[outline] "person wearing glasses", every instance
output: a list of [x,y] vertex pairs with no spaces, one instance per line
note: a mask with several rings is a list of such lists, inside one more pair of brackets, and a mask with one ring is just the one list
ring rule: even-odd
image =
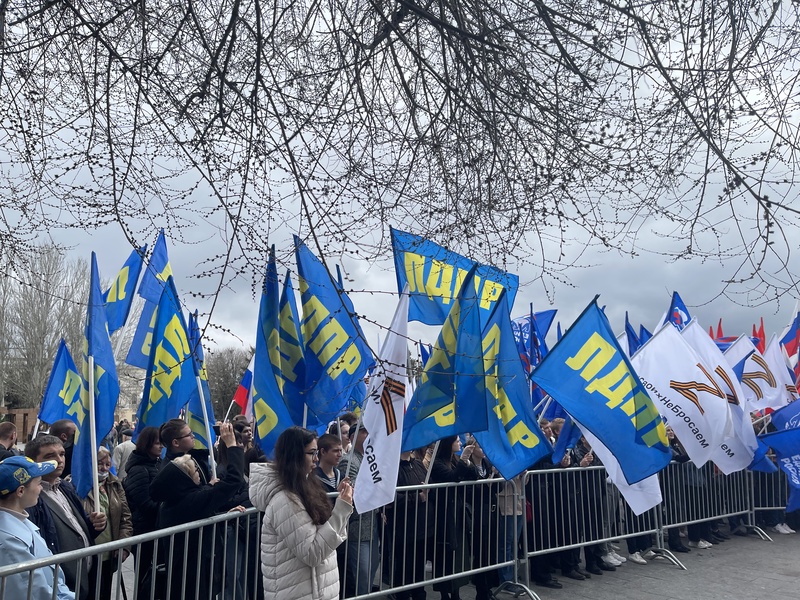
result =
[[[233,426],[229,423],[223,423],[220,427],[219,443],[225,445],[228,461],[225,469],[220,471],[220,479],[212,485],[204,483],[201,465],[187,452],[163,466],[152,482],[150,490],[153,501],[162,502],[157,521],[157,527],[161,529],[209,518],[226,510],[244,481],[244,453],[242,447],[237,446]],[[216,535],[218,528],[213,525],[162,538],[158,555],[169,558],[171,550],[172,561],[168,566],[171,573],[170,597],[185,600],[204,600],[220,592],[223,554],[220,550],[220,540]],[[243,506],[236,506],[228,511],[243,511]]]
[[311,476],[318,459],[317,434],[306,429],[294,426],[283,431],[276,442],[274,462],[251,464],[250,498],[254,506],[264,513],[261,532],[261,568],[263,579],[265,600],[335,600],[339,598],[339,578],[335,549],[346,539],[348,518],[352,512],[353,490],[347,481],[342,481],[338,487],[339,496],[332,507],[319,478]]
[[162,461],[161,468],[182,455],[189,455],[193,458],[200,468],[201,484],[212,483],[208,465],[208,449],[195,449],[195,443],[194,434],[187,423],[181,419],[176,418],[165,422],[160,428],[160,439],[163,446],[166,450],[164,461]]

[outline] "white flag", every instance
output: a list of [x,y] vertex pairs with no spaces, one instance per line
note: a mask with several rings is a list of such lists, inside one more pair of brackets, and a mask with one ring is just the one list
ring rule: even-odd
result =
[[657,331],[653,336],[631,359],[632,364],[660,414],[665,418],[695,464],[701,466],[710,459],[722,441],[728,417],[727,396],[702,364],[700,359],[674,326],[667,324]]
[[773,372],[767,362],[748,337],[741,336],[728,349],[724,355],[732,366],[741,362],[742,357],[747,356],[745,362],[741,380],[747,403],[748,412],[771,407],[779,407],[785,404],[782,400],[784,393],[780,388]]
[[798,397],[797,389],[789,370],[789,366],[786,360],[786,355],[776,335],[773,334],[765,350],[763,356],[775,377],[779,388],[782,392],[781,403],[781,407],[789,403],[795,401]]
[[608,448],[587,429],[575,421],[592,449],[593,453],[601,460],[611,481],[617,487],[634,514],[639,515],[662,502],[661,492],[657,473],[652,475],[632,485],[628,484],[618,462]]
[[408,355],[407,336],[409,296],[407,283],[397,307],[391,326],[379,354],[379,363],[370,381],[370,387],[365,400],[362,421],[368,433],[364,446],[364,454],[354,488],[354,501],[357,512],[362,514],[394,501],[399,468],[405,408],[409,388],[407,374],[407,359]]
[[706,331],[694,319],[681,331],[681,335],[697,353],[703,365],[726,395],[728,410],[728,421],[722,441],[712,454],[712,460],[725,475],[747,468],[751,463],[758,444],[749,417],[745,418],[743,407],[745,403],[745,395],[735,374],[722,353]]

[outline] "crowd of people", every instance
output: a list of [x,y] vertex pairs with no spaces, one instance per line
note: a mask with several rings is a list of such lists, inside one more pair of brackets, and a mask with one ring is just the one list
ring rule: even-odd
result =
[[[114,574],[132,552],[139,599],[162,598],[241,600],[252,599],[332,600],[366,594],[386,583],[396,600],[427,598],[425,579],[436,578],[433,590],[444,600],[458,600],[462,585],[473,583],[477,600],[488,600],[497,585],[513,588],[517,579],[523,532],[527,533],[529,575],[537,586],[561,588],[558,576],[583,581],[630,563],[645,564],[658,553],[653,548],[654,511],[634,516],[606,477],[599,460],[583,437],[560,457],[546,457],[530,467],[535,475],[504,481],[474,438],[451,437],[400,457],[396,501],[381,509],[359,514],[353,506],[353,486],[362,467],[367,431],[354,414],[345,414],[321,436],[300,427],[288,428],[277,440],[274,460],[268,461],[253,439],[251,425],[243,416],[219,425],[218,445],[210,462],[208,449],[196,449],[193,430],[181,418],[141,430],[133,443],[131,423],[122,421],[98,451],[99,492],[80,499],[69,478],[76,425],[62,420],[24,445],[24,456],[16,452],[16,427],[0,422],[0,564],[7,565],[98,545],[255,507],[264,517],[231,520],[80,559],[61,561],[57,566],[6,577],[6,597],[26,597],[8,591],[35,589],[31,597],[86,600],[112,598]],[[714,472],[695,468],[672,430],[666,429],[680,475],[664,483],[663,495],[684,500],[672,503],[666,522],[696,521],[684,528],[669,527],[666,546],[674,552],[700,551],[748,531],[734,515],[726,531],[715,518],[714,498],[700,492]],[[793,533],[781,511],[765,511],[761,516],[779,533]],[[543,432],[555,444],[564,421],[539,421]],[[611,540],[625,536],[627,556]],[[706,498],[690,507],[684,499]]]

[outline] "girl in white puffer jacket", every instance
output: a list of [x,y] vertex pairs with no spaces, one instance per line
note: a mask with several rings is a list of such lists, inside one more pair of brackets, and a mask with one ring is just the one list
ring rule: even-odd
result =
[[261,558],[265,600],[337,600],[339,596],[339,581],[335,549],[346,539],[348,518],[352,512],[352,487],[344,480],[339,487],[339,495],[333,509],[319,480],[311,474],[318,457],[316,433],[299,427],[292,427],[280,434],[275,447],[275,463],[255,463],[251,465],[249,494],[253,505],[264,513],[261,534]]

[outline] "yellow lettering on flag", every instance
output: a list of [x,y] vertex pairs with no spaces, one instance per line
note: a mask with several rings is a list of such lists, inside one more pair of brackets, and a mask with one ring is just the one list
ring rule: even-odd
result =
[[125,266],[119,273],[117,277],[112,284],[108,294],[107,302],[114,302],[126,299],[126,287],[128,282],[129,272],[129,267]]

